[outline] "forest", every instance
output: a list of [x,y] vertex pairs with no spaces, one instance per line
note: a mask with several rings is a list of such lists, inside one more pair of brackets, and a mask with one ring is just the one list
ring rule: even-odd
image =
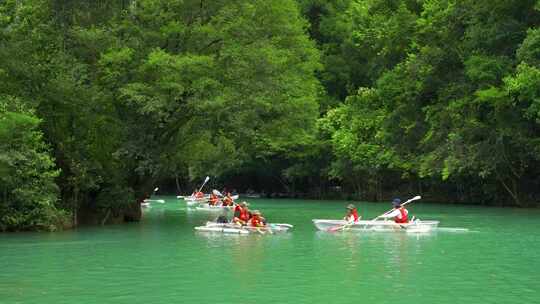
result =
[[210,186],[294,197],[382,201],[404,193],[421,193],[427,201],[521,207],[537,206],[540,201],[540,0],[101,0],[5,0],[0,3],[0,231],[56,230],[79,225],[139,220],[139,202],[157,186],[170,194],[188,194],[209,175]]

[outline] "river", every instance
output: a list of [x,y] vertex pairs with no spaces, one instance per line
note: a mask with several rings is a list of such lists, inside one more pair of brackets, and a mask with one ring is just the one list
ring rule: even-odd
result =
[[[269,235],[231,235],[196,233],[193,228],[216,216],[210,213],[188,209],[185,204],[171,197],[161,197],[166,203],[156,203],[146,210],[140,223],[99,227],[84,227],[65,232],[0,234],[0,303],[116,303],[371,303],[502,303],[540,303],[540,210],[432,204],[414,202],[408,208],[417,218],[439,220],[441,227],[461,229],[444,229],[428,234],[377,232],[356,233],[346,232],[317,232],[311,222],[312,218],[339,218],[343,216],[347,202],[336,201],[281,200],[251,199],[252,209],[260,209],[271,222],[294,224],[290,233]],[[357,203],[362,218],[371,218],[391,208],[389,203]]]

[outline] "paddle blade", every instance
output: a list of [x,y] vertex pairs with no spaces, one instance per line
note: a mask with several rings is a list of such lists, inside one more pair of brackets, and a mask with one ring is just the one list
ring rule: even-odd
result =
[[210,178],[209,177],[208,175],[205,179],[204,183],[208,182]]
[[219,196],[223,196],[218,190],[214,189],[212,192],[213,194]]
[[422,199],[421,198],[421,196],[416,196],[408,200],[404,203],[401,205],[403,206],[416,200]]
[[154,190],[154,192],[157,192],[159,189],[159,187],[156,187]]

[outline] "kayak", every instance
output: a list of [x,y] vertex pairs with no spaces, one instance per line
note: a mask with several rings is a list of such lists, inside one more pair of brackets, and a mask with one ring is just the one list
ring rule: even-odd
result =
[[[196,209],[198,210],[211,211],[219,211],[225,209],[230,209],[234,208],[234,204],[233,206],[212,205],[209,205],[209,204],[205,202],[206,203],[199,203]],[[238,197],[238,195],[234,195],[236,196],[232,196],[233,200],[237,199]],[[221,204],[221,203],[222,202],[218,203]],[[189,202],[188,205],[189,207]]]
[[197,210],[206,211],[211,211],[213,212],[227,210],[231,210],[235,207],[233,206],[220,206],[218,205],[214,206],[207,204],[203,204],[196,207]]
[[[210,197],[209,195],[205,195],[205,196],[201,198],[197,198],[192,196],[177,196],[177,198],[183,198],[186,202],[187,206],[198,206],[198,205],[207,203],[209,201]],[[231,197],[234,201],[240,197],[237,195],[231,196]]]
[[219,233],[242,234],[251,234],[256,233],[260,234],[269,233],[275,233],[286,232],[293,227],[293,225],[287,224],[269,224],[265,227],[260,227],[242,226],[230,223],[223,223],[225,224],[211,222],[207,222],[205,226],[201,226],[195,227],[195,230],[203,232],[215,232]]
[[200,204],[206,203],[208,201],[209,197],[196,198],[194,197],[184,197],[185,203],[186,201],[187,206],[196,206]]
[[411,222],[402,224],[398,224],[391,221],[383,221],[361,220],[351,224],[347,224],[346,220],[336,220],[314,219],[312,221],[318,230],[327,231],[339,231],[343,230],[364,231],[393,231],[416,232],[428,232],[437,228],[439,221],[421,221],[417,219]]
[[145,198],[144,203],[164,203],[166,202],[162,199],[156,199],[158,200],[152,199],[146,199]]

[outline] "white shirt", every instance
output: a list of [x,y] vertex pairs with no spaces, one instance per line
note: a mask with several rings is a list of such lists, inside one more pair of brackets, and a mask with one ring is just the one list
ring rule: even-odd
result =
[[[393,218],[398,217],[396,218],[400,219],[402,218],[401,213],[399,209],[394,209],[393,211],[385,215],[379,217],[384,218]],[[408,211],[405,209],[405,214],[409,215],[408,214]]]
[[[351,215],[345,217],[344,220],[347,221],[348,224],[351,224],[356,222],[354,217],[355,216],[351,214]],[[359,218],[360,220],[360,217]]]

